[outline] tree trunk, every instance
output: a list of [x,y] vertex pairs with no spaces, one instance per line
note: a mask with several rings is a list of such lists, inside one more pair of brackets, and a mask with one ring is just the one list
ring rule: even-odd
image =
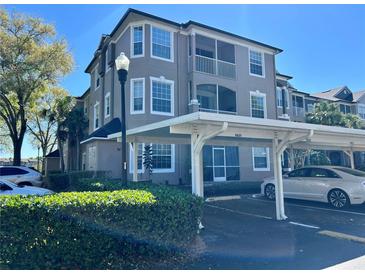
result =
[[[59,137],[57,137],[58,146],[60,157],[60,167],[62,172],[66,171],[65,170],[64,157],[63,152],[63,148],[62,143]],[[59,135],[58,133],[57,136]]]
[[42,168],[42,173],[45,174],[45,157],[47,153],[47,147],[45,146],[46,147],[42,147],[42,159],[41,163],[42,165],[41,170]]
[[21,120],[21,124],[19,136],[12,136],[13,146],[13,165],[16,166],[20,166],[21,164],[21,150],[24,137],[26,130],[26,122],[25,120]]

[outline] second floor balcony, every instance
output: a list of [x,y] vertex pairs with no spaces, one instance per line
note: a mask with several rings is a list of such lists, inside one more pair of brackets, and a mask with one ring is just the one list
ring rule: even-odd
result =
[[195,36],[195,40],[190,42],[190,47],[195,46],[194,51],[188,51],[193,54],[189,56],[190,60],[193,64],[196,64],[192,67],[195,71],[223,77],[231,79],[236,79],[235,47],[234,45],[228,43],[213,39],[197,34]]

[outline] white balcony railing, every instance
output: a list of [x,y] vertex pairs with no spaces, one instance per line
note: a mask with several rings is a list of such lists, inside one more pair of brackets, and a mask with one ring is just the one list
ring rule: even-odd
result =
[[303,107],[299,107],[293,106],[293,115],[298,116],[303,116],[303,117],[305,116],[305,112]]
[[210,74],[217,75],[233,79],[237,78],[236,77],[236,66],[235,64],[211,58],[197,55],[195,59],[196,62],[195,67],[196,71],[202,72]]
[[220,110],[216,109],[212,109],[204,108],[199,107],[199,111],[208,112],[222,114],[238,115],[237,114],[237,112],[227,111]]

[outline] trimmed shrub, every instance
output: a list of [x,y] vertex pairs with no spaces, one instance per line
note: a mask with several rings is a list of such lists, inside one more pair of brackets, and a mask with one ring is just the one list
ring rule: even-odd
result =
[[70,186],[71,182],[76,182],[81,179],[88,178],[99,178],[101,179],[110,178],[110,171],[70,171],[72,172],[62,173],[57,173],[49,174],[47,178],[47,180],[46,187],[56,192],[66,191]]
[[195,237],[198,230],[198,221],[201,217],[202,211],[202,199],[168,187],[160,187],[154,186],[150,191],[145,185],[143,189],[96,192],[70,192],[40,197],[34,196],[25,197],[15,196],[0,196],[0,268],[5,269],[122,269],[148,268],[148,262],[153,262],[163,257],[169,257],[175,254]]

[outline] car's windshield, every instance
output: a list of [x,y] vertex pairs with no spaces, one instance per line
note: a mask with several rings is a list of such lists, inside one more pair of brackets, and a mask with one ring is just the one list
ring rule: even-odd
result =
[[361,177],[365,177],[365,172],[364,172],[357,170],[352,169],[343,167],[337,167],[333,169],[338,170],[340,171],[354,176]]

